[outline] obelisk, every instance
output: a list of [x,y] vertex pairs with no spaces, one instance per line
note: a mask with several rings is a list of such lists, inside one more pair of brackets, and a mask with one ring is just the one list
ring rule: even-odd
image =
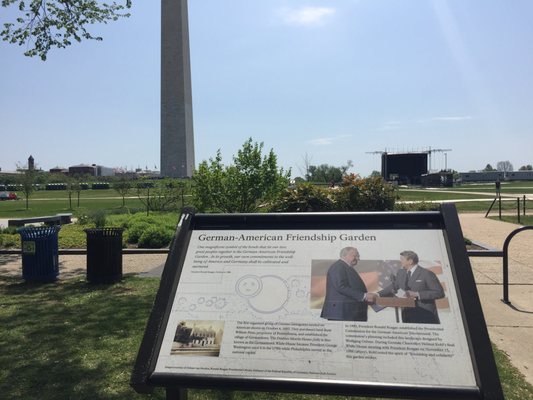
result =
[[195,166],[194,153],[191,75],[189,41],[188,18],[188,7],[187,0],[161,0],[161,7],[161,160],[160,175],[168,177],[191,177]]

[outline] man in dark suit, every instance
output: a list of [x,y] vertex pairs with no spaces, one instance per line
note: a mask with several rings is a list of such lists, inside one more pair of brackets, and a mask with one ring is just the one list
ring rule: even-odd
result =
[[346,247],[341,250],[339,260],[332,264],[327,273],[326,290],[325,301],[322,308],[321,317],[330,320],[355,321],[367,321],[367,314],[368,304],[374,302],[376,297],[375,293],[367,293],[367,289],[365,284],[354,267],[357,263],[359,259],[359,253],[357,249],[353,247]]
[[402,321],[405,323],[415,323],[440,324],[435,300],[444,297],[444,290],[438,278],[432,271],[425,269],[418,265],[418,255],[412,251],[403,251],[400,255],[400,262],[402,267],[397,273],[396,277],[390,285],[379,292],[378,295],[386,297],[395,295],[400,289],[405,292],[405,297],[415,298],[415,307],[405,308],[402,309]]

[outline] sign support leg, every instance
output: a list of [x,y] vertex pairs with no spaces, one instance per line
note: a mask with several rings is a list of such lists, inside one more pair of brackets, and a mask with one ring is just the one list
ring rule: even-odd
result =
[[166,400],[187,400],[187,389],[178,387],[167,387],[166,390]]

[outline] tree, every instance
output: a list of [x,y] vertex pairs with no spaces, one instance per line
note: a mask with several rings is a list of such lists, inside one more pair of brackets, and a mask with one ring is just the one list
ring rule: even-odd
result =
[[529,171],[533,170],[533,166],[529,164],[528,165],[524,165],[519,168],[519,171]]
[[323,164],[316,166],[313,165],[309,166],[309,181],[314,182],[330,183],[331,182],[341,182],[343,177],[345,176],[349,168],[353,167],[353,162],[349,159],[346,164],[342,166],[338,167],[333,166],[328,164]]
[[179,186],[176,180],[172,179],[167,179],[159,180],[156,182],[143,179],[136,185],[137,194],[138,198],[145,207],[148,215],[150,211],[164,211],[176,208],[179,196]]
[[490,163],[485,166],[485,168],[481,171],[485,172],[489,172],[496,171],[496,169],[494,169]]
[[55,48],[64,48],[72,44],[72,40],[79,42],[83,39],[92,40],[104,40],[99,36],[94,36],[87,30],[89,25],[97,23],[107,23],[123,17],[129,17],[131,14],[122,12],[131,7],[131,0],[122,0],[108,4],[93,0],[2,0],[1,7],[8,7],[12,6],[18,8],[19,15],[14,22],[5,23],[4,28],[0,33],[3,40],[13,44],[24,45],[29,49],[23,54],[30,57],[39,56],[44,62],[50,49]]
[[68,176],[63,179],[66,183],[66,191],[68,196],[69,202],[69,210],[72,210],[72,195],[75,190],[75,187],[76,183],[73,177]]
[[26,202],[26,210],[28,210],[29,206],[29,199],[34,189],[34,184],[36,173],[34,170],[29,170],[29,169],[25,171],[24,172],[20,179],[20,183],[22,186],[22,190],[25,196]]
[[272,149],[267,155],[262,156],[263,143],[253,142],[251,138],[246,141],[233,159],[233,164],[228,166],[223,165],[220,150],[218,150],[215,157],[201,163],[192,178],[194,183],[193,192],[194,204],[201,211],[210,210],[230,213],[239,212],[255,212],[263,203],[268,202],[278,196],[289,183],[290,171],[284,172],[282,168],[278,169],[277,158]]
[[125,207],[125,198],[132,188],[132,183],[130,178],[124,174],[122,174],[119,178],[113,185],[114,190],[121,196],[123,201],[122,206],[123,207]]
[[301,157],[304,164],[303,167],[298,167],[300,171],[300,172],[304,177],[305,181],[308,181],[309,179],[309,169],[311,165],[311,163],[312,157],[307,154],[309,153],[305,153],[305,155]]
[[373,170],[369,177],[381,177],[381,172],[376,170]]
[[506,160],[507,161],[501,161],[497,162],[497,171],[503,172],[504,173],[504,177],[506,177],[508,172],[512,172],[514,170],[513,167],[512,163],[510,161]]

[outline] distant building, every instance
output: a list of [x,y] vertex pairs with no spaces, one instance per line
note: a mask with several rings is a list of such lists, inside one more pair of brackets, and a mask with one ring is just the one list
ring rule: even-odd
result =
[[57,166],[55,167],[50,169],[49,172],[52,173],[57,173],[68,174],[69,170],[66,168]]
[[100,176],[104,177],[105,176],[114,176],[116,171],[112,168],[102,166],[94,164],[91,165],[83,164],[72,166],[68,168],[68,175],[81,175]]
[[29,171],[33,171],[35,169],[35,165],[33,156],[31,154],[28,159],[28,169]]
[[96,167],[96,175],[99,176],[114,176],[115,174],[115,169],[98,165]]
[[96,167],[97,166],[93,165],[79,164],[81,165],[69,166],[68,171],[69,175],[85,175],[96,176]]
[[383,152],[382,155],[381,173],[383,178],[389,181],[396,181],[400,184],[421,184],[421,176],[428,173],[428,152],[394,153]]
[[465,172],[459,173],[460,180],[463,182],[492,182],[499,181],[528,181],[533,180],[533,171],[516,171],[512,172],[494,171],[483,171],[481,172]]

